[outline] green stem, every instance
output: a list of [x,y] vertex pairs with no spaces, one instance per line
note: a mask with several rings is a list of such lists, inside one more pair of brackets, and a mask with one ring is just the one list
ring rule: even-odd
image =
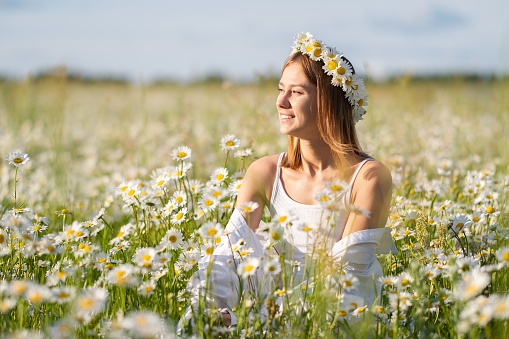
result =
[[16,210],[17,206],[17,176],[18,168],[16,165],[15,173],[14,190],[14,207]]

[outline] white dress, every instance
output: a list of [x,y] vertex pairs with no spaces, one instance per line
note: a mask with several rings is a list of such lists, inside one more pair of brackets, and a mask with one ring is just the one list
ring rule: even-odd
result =
[[[348,291],[349,294],[362,297],[367,305],[371,305],[380,293],[381,285],[377,278],[384,274],[375,254],[397,253],[389,227],[364,230],[352,233],[345,238],[341,239],[350,210],[346,207],[334,213],[336,226],[332,234],[325,221],[330,212],[317,205],[308,205],[297,202],[290,198],[284,189],[280,178],[281,172],[280,164],[284,153],[279,156],[277,171],[270,202],[270,212],[272,217],[290,212],[300,222],[311,225],[317,225],[318,229],[311,242],[308,233],[297,227],[285,227],[285,241],[291,248],[292,262],[303,263],[313,250],[322,246],[336,263],[346,263],[342,270],[352,274],[359,280],[355,288]],[[207,269],[209,274],[207,301],[217,308],[228,308],[232,318],[232,325],[237,323],[235,315],[231,310],[238,304],[239,279],[233,265],[231,245],[242,239],[254,250],[251,256],[265,259],[269,254],[264,247],[267,239],[253,232],[246,222],[239,210],[235,209],[224,231],[228,236],[223,235],[220,244],[211,256],[205,256],[198,262],[198,271],[191,277],[187,289],[192,294],[191,303],[178,325],[178,333],[181,329],[182,321],[192,319],[193,312],[197,311],[198,298],[206,283]],[[263,277],[263,272],[260,267],[253,278],[257,295],[267,296],[271,287]],[[343,205],[349,206],[350,196],[353,183],[363,165],[372,159],[368,158],[359,164],[343,197]],[[294,270],[294,286],[302,282],[304,278],[302,274],[303,270]],[[315,239],[325,239],[318,243]],[[373,278],[377,287],[375,292]],[[259,227],[263,227],[262,221]]]

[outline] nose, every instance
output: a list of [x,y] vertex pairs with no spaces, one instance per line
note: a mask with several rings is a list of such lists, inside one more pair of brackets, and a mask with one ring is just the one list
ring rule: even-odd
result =
[[276,106],[282,108],[289,108],[291,105],[287,95],[286,92],[282,91],[281,91],[278,96],[276,102]]

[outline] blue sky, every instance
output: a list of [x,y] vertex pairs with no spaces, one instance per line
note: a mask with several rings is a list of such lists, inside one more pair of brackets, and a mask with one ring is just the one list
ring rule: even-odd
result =
[[161,77],[190,80],[214,73],[220,73],[231,79],[252,79],[258,74],[277,73],[291,50],[294,34],[308,30],[319,39],[343,52],[359,71],[379,78],[397,73],[446,73],[450,72],[497,73],[509,70],[509,0],[464,1],[349,1],[239,1],[171,1],[153,0],[143,1],[121,0],[0,0],[0,74],[18,77],[59,65],[88,74],[127,76],[134,80],[148,80]]

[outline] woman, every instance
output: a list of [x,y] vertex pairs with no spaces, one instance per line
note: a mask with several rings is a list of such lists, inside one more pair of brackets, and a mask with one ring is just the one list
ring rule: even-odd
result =
[[[357,277],[359,286],[354,293],[372,303],[377,292],[373,290],[373,279],[382,274],[381,267],[375,257],[376,253],[395,252],[389,229],[384,228],[389,211],[392,186],[391,174],[383,164],[372,159],[360,148],[356,134],[355,125],[365,112],[363,105],[367,104],[362,80],[357,77],[349,61],[307,33],[296,35],[294,51],[283,67],[276,104],[280,122],[280,132],[289,136],[288,152],[262,158],[252,163],[245,176],[237,200],[237,208],[233,214],[227,227],[230,244],[243,239],[253,248],[255,256],[262,256],[266,254],[257,236],[252,232],[257,230],[260,224],[264,206],[269,207],[272,216],[282,215],[290,211],[297,225],[315,225],[316,235],[311,242],[306,228],[294,226],[285,228],[285,236],[292,250],[292,259],[297,262],[302,261],[318,248],[325,250],[336,261],[349,262],[346,271],[352,271]],[[200,268],[190,286],[196,290],[197,281],[203,283],[205,270],[214,258],[210,275],[214,286],[212,293],[218,307],[229,308],[222,314],[225,325],[236,324],[235,314],[231,311],[237,301],[231,290],[239,287],[234,280],[230,285],[227,280],[231,280],[231,265],[224,264],[231,258],[231,250],[226,245],[215,250],[212,257],[202,261]],[[333,205],[319,204],[316,199],[326,187],[332,188],[330,182],[337,183],[338,179],[351,184],[342,186],[344,191]],[[250,213],[241,208],[250,202],[255,202],[260,206]],[[322,194],[322,202],[329,198]],[[302,276],[295,281],[302,281]]]

